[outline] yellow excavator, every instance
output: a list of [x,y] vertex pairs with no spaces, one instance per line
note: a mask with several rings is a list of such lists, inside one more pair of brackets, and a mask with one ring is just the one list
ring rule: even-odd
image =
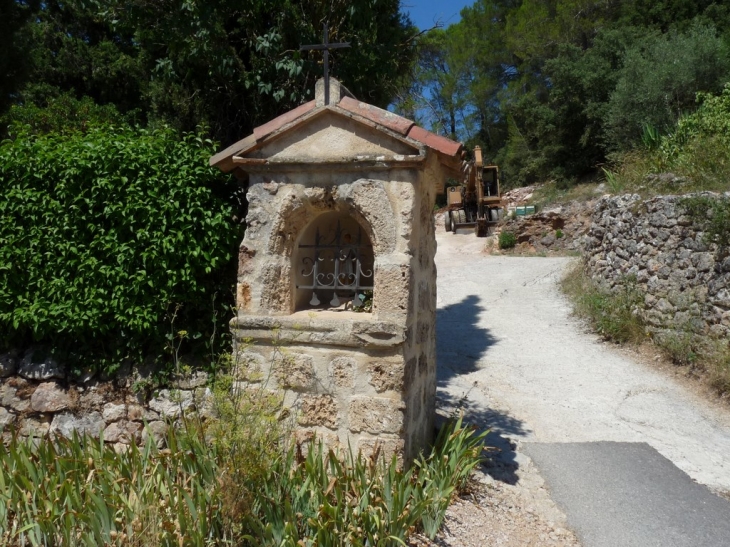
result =
[[477,146],[474,150],[474,160],[462,162],[460,181],[458,185],[446,188],[447,203],[448,209],[445,216],[445,229],[454,233],[461,228],[474,227],[477,237],[484,237],[488,235],[491,229],[503,218],[504,210],[500,190],[499,168],[495,165],[484,165],[481,148]]

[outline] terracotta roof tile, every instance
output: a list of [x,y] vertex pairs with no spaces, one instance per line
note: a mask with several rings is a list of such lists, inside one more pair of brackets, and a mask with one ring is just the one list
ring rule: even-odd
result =
[[262,125],[255,128],[253,134],[255,137],[256,141],[260,141],[270,134],[315,108],[315,101],[313,100],[285,113]]
[[437,135],[414,124],[409,131],[407,136],[422,143],[430,148],[447,156],[455,157],[462,151],[462,144],[451,140],[445,137]]
[[249,136],[231,145],[224,150],[216,154],[210,158],[209,163],[212,166],[216,166],[223,171],[226,172],[233,170],[235,166],[232,160],[233,156],[251,147],[256,144],[256,140],[253,135],[249,135]]
[[[419,142],[444,156],[459,159],[459,155],[462,150],[462,145],[447,138],[437,135],[418,126],[412,121],[393,113],[346,96],[339,101],[337,107],[368,121]],[[316,101],[310,101],[254,129],[253,134],[228,147],[211,158],[210,165],[216,166],[225,172],[233,170],[236,166],[233,162],[233,156],[243,153],[252,148],[272,133],[293,122],[316,108]],[[442,162],[451,161],[442,157]]]
[[356,100],[346,96],[339,101],[338,106],[350,112],[361,116],[404,136],[408,134],[409,130],[414,126],[414,122],[410,120],[388,111]]

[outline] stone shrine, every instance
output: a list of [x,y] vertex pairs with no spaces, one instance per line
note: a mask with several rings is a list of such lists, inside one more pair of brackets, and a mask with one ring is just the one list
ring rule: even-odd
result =
[[433,213],[436,193],[442,191],[447,176],[457,178],[462,156],[462,145],[422,129],[409,120],[354,99],[337,80],[329,78],[329,103],[325,105],[324,80],[317,82],[315,99],[257,128],[250,135],[211,158],[211,165],[248,179],[248,212],[246,233],[239,252],[237,299],[238,315],[230,322],[237,344],[237,357],[248,372],[247,382],[265,382],[267,389],[283,390],[285,406],[291,408],[297,420],[297,438],[304,442],[320,437],[329,447],[349,446],[368,455],[378,445],[386,455],[396,453],[407,464],[430,442],[433,430],[436,383],[435,325],[436,297],[435,241]]

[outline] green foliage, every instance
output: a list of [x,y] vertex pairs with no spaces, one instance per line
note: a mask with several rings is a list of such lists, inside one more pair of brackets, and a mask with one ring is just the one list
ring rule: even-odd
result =
[[710,146],[714,144],[720,147],[720,154],[712,154],[712,160],[719,165],[725,164],[730,157],[730,153],[722,154],[722,149],[728,150],[730,146],[730,84],[726,84],[722,92],[717,95],[702,93],[697,93],[697,101],[700,105],[696,112],[681,117],[678,122],[674,131],[660,140],[658,159],[665,165],[680,164],[699,159],[693,150],[699,146]]
[[203,443],[191,438],[179,437],[171,427],[167,438],[168,450],[159,451],[151,434],[142,448],[132,445],[128,451],[116,453],[111,445],[90,437],[59,438],[54,441],[13,437],[8,445],[0,444],[0,542],[10,547],[25,545],[105,546],[201,546],[213,544],[223,536],[217,467],[214,453]]
[[97,105],[88,95],[78,99],[67,93],[57,96],[49,95],[41,106],[31,103],[23,106],[13,105],[4,119],[8,126],[18,128],[24,132],[37,135],[50,133],[59,134],[65,134],[79,131],[84,132],[93,127],[109,125],[114,126],[120,126],[125,124],[126,120],[116,109],[113,105],[108,104],[103,106]]
[[[428,457],[420,457],[408,471],[402,471],[396,458],[387,463],[377,453],[366,459],[360,455],[325,453],[320,443],[312,443],[305,458],[299,445],[283,451],[272,407],[259,407],[245,417],[260,433],[248,438],[251,426],[241,421],[221,422],[205,436],[195,426],[180,432],[169,428],[166,450],[158,450],[151,434],[142,448],[133,447],[117,454],[111,446],[93,438],[24,440],[14,436],[7,447],[0,445],[0,540],[8,546],[62,544],[69,547],[95,545],[177,546],[246,545],[279,546],[404,545],[409,535],[420,526],[431,538],[436,534],[450,500],[463,488],[474,467],[480,462],[485,433],[478,434],[456,419],[442,428],[434,450]],[[254,467],[237,467],[244,462]]]
[[641,141],[646,149],[650,150],[654,150],[660,146],[661,142],[661,134],[655,127],[648,123],[645,123],[642,129]]
[[695,25],[685,33],[670,33],[663,35],[651,35],[627,51],[619,79],[609,101],[606,117],[607,138],[611,145],[619,149],[627,149],[636,145],[641,139],[643,127],[648,125],[664,132],[671,130],[682,115],[695,107],[695,96],[698,91],[717,93],[730,76],[730,52],[714,27]]
[[314,82],[322,76],[321,52],[299,52],[299,45],[321,42],[322,22],[328,22],[332,41],[351,41],[353,48],[332,53],[330,70],[360,99],[385,107],[400,88],[403,74],[408,72],[414,53],[410,21],[399,13],[399,0],[341,0],[292,3],[288,0],[197,2],[186,0],[124,2],[120,0],[53,0],[39,3],[22,32],[32,46],[29,54],[30,82],[19,90],[22,103],[42,106],[48,96],[70,93],[79,98],[89,96],[97,105],[113,105],[123,115],[133,114],[138,122],[156,127],[163,123],[182,131],[194,131],[200,126],[208,128],[213,138],[226,144],[250,133],[253,128],[313,97]]
[[613,291],[605,290],[594,283],[585,273],[581,264],[577,264],[572,270],[568,272],[562,281],[563,291],[571,297],[574,303],[577,314],[589,320],[596,331],[607,339],[619,343],[637,343],[644,339],[645,335],[643,324],[636,312],[642,300],[642,296],[631,279],[625,279],[618,283]]
[[730,143],[730,82],[724,86],[721,93],[717,95],[706,93],[697,93],[697,101],[701,105],[695,113],[681,117],[673,134],[666,139],[664,145],[670,149],[664,151],[667,155],[671,154],[672,144],[679,145],[686,143],[699,136],[710,136],[719,138],[726,144]]
[[665,356],[674,364],[690,368],[697,375],[707,382],[714,391],[721,397],[726,397],[730,392],[730,346],[727,340],[721,339],[712,339],[699,333],[690,323],[679,327],[668,333],[663,333],[654,337],[655,342]]
[[710,360],[710,385],[722,396],[726,396],[730,391],[730,345],[726,344],[722,345],[718,344],[715,352],[713,352],[713,359]]
[[663,351],[666,356],[674,363],[680,365],[690,366],[696,363],[701,352],[698,346],[700,339],[690,331],[677,329],[675,332],[657,337],[657,344]]
[[517,240],[515,234],[508,231],[504,231],[499,234],[499,238],[498,243],[500,249],[510,249],[515,247]]
[[[649,149],[620,155],[615,166],[615,175],[622,189],[639,192],[645,195],[664,193],[685,193],[703,191],[726,191],[730,189],[730,106],[730,85],[726,85],[720,94],[714,95],[699,93],[697,99],[700,106],[695,112],[682,116],[673,131],[660,137],[658,146]],[[662,173],[673,173],[671,178]],[[677,182],[666,184],[665,180]]]
[[730,199],[726,197],[722,197],[705,195],[697,195],[683,198],[679,204],[695,222],[697,222],[705,233],[706,240],[717,244],[721,249],[727,249],[730,245]]
[[272,478],[263,484],[253,513],[247,521],[253,534],[247,538],[255,545],[275,546],[319,545],[386,546],[404,544],[410,532],[421,525],[429,537],[433,538],[442,521],[447,507],[452,498],[465,484],[472,470],[480,461],[485,433],[477,434],[472,428],[463,427],[461,419],[448,423],[441,431],[433,452],[427,457],[420,457],[408,471],[401,471],[395,457],[388,463],[378,456],[378,449],[370,459],[346,451],[343,458],[331,451],[325,454],[320,443],[311,445],[305,458],[295,447],[272,465]]
[[241,232],[232,221],[231,197],[235,183],[206,165],[215,145],[193,134],[180,138],[168,128],[154,131],[96,127],[80,134],[35,136],[22,132],[0,145],[0,271],[0,321],[3,343],[20,347],[39,341],[61,352],[70,363],[112,367],[126,357],[163,354],[168,341],[169,321],[175,315],[176,329],[189,331],[191,338],[209,338],[212,329],[224,324],[233,284],[235,248]]
[[464,489],[473,470],[480,463],[484,439],[488,432],[477,433],[474,428],[463,427],[461,417],[456,420],[450,420],[440,430],[432,452],[427,459],[422,457],[414,462],[417,472],[417,486],[414,492],[415,500],[423,503],[424,508],[421,517],[421,522],[424,532],[430,539],[434,538],[442,523],[447,508],[453,496]]

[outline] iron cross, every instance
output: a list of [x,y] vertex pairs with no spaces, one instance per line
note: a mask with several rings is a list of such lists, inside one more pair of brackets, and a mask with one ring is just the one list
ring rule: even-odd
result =
[[305,45],[300,47],[300,51],[311,50],[323,50],[324,62],[324,104],[329,105],[330,88],[329,85],[329,50],[350,47],[350,42],[336,43],[329,43],[328,28],[327,24],[324,22],[323,29],[323,43],[315,45]]

